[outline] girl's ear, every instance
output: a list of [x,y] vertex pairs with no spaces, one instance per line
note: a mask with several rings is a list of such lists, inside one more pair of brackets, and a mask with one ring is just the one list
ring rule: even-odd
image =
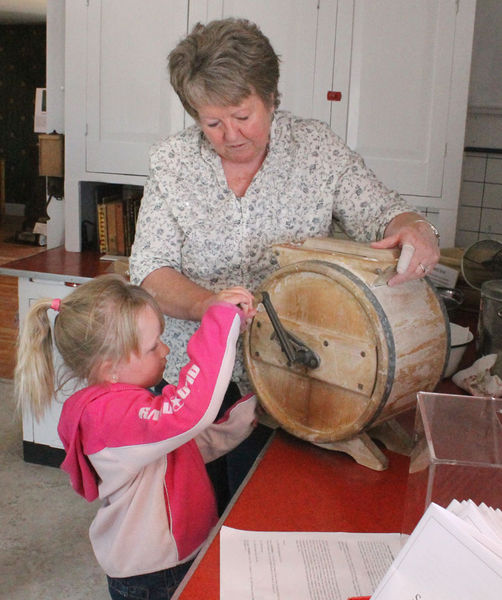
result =
[[111,383],[116,383],[118,379],[116,371],[116,364],[110,359],[105,359],[101,364],[97,370],[96,377],[96,383],[102,383],[106,382]]

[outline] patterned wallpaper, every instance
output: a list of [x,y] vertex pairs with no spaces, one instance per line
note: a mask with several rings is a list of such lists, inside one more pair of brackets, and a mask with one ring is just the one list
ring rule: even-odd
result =
[[38,175],[38,138],[33,129],[35,91],[37,87],[45,87],[46,71],[46,25],[0,25],[0,157],[5,158],[5,200],[9,203],[24,204],[27,222],[45,213],[45,179]]

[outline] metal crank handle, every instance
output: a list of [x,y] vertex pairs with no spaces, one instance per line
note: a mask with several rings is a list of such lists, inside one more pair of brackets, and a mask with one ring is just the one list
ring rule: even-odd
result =
[[303,364],[307,366],[311,369],[317,369],[320,365],[320,359],[316,352],[315,352],[303,342],[295,336],[290,332],[286,330],[287,335],[290,341],[295,349],[295,362]]
[[298,363],[303,364],[312,369],[318,368],[320,364],[320,360],[319,356],[298,338],[284,328],[273,306],[268,292],[262,292],[262,302],[270,319],[282,349],[290,363]]
[[262,303],[269,317],[282,349],[290,363],[295,362],[296,356],[295,352],[289,340],[287,333],[282,324],[273,306],[268,292],[264,291],[262,294]]

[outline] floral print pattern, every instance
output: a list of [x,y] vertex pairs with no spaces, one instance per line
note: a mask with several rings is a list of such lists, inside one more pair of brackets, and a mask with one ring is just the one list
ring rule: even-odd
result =
[[[335,222],[354,240],[366,242],[382,238],[386,226],[396,215],[413,210],[398,194],[387,189],[366,166],[361,156],[354,152],[325,124],[317,120],[297,118],[285,111],[277,111],[272,124],[268,154],[243,197],[237,197],[228,187],[220,159],[196,125],[155,144],[150,153],[150,174],[145,186],[130,261],[131,280],[138,285],[152,271],[167,266],[176,269],[198,284],[214,291],[239,284],[254,292],[270,273],[277,269],[277,261],[271,249],[272,244],[301,241],[310,237],[331,236]],[[177,381],[179,370],[187,361],[186,346],[198,323],[166,317],[165,342],[171,349],[165,376],[168,381]],[[234,372],[234,380],[245,390],[249,389],[240,351]]]

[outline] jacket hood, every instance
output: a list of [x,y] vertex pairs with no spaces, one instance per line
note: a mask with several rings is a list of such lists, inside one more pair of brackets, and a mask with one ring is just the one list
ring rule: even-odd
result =
[[98,497],[98,483],[99,479],[93,467],[88,458],[84,453],[80,428],[80,423],[82,415],[89,404],[107,390],[102,386],[92,386],[79,391],[66,400],[64,404],[58,426],[58,433],[67,455],[60,467],[69,474],[72,487],[90,503]]

